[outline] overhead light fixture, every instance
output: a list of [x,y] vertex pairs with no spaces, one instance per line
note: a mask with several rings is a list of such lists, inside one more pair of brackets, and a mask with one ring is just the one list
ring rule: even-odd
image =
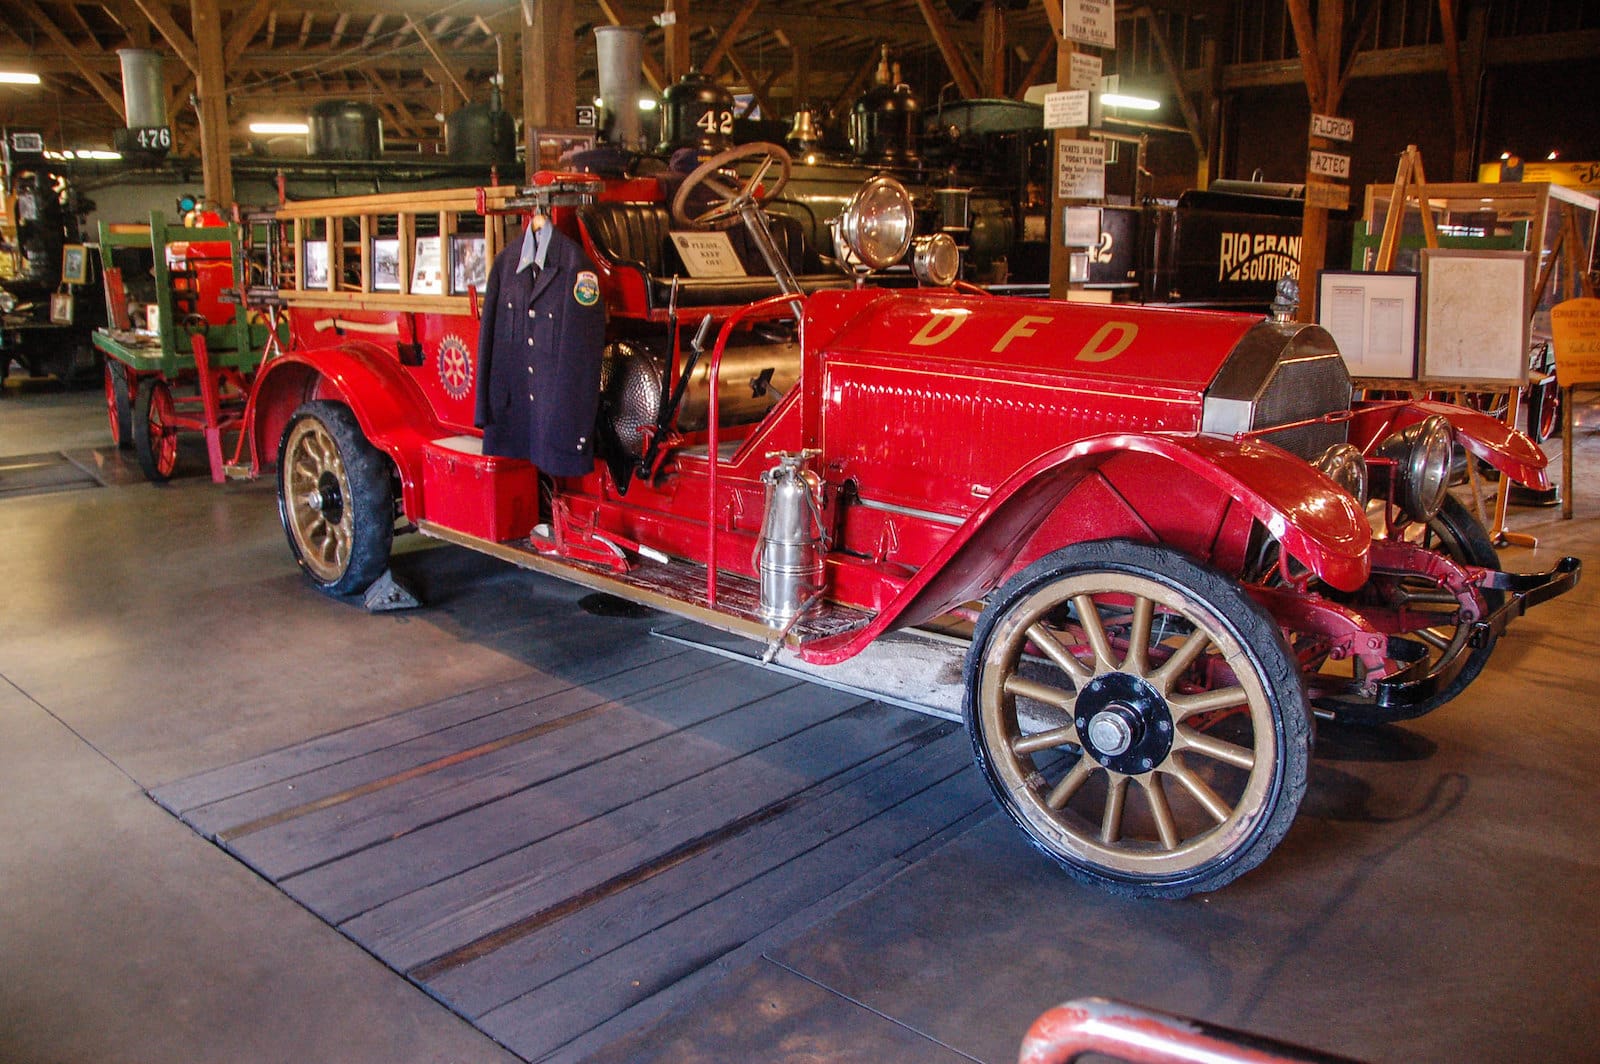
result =
[[256,121],[249,124],[248,128],[251,133],[266,135],[307,135],[310,127],[304,122],[280,121]]
[[93,160],[110,161],[119,160],[123,157],[120,152],[102,149],[78,149],[75,153],[76,158]]
[[649,111],[656,110],[659,105],[657,99],[652,96],[640,97],[639,104],[640,111]]
[[40,77],[37,73],[12,71],[0,71],[0,84],[31,85],[37,85],[41,83]]
[[1553,150],[1549,153],[1547,157],[1547,161],[1553,161],[1557,160],[1558,156],[1558,152]]
[[1104,106],[1125,108],[1133,110],[1152,111],[1160,109],[1161,105],[1158,100],[1142,97],[1117,93],[1103,93],[1100,98],[1101,102]]
[[1500,159],[1503,161],[1508,161],[1511,157],[1511,152],[1507,151],[1503,151],[1500,155]]

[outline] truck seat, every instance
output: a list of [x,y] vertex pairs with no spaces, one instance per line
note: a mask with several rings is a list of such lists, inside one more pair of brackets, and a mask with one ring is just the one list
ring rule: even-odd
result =
[[[759,253],[746,239],[741,226],[729,231],[736,249],[750,277],[689,278],[671,240],[672,224],[668,207],[660,203],[606,201],[586,206],[579,211],[580,224],[603,269],[637,272],[643,280],[650,311],[667,308],[673,276],[679,277],[679,307],[703,307],[744,304],[780,293],[776,279],[769,274]],[[788,216],[768,213],[768,223],[780,251],[804,291],[850,287],[851,277],[831,259],[825,259],[806,243],[800,221]]]

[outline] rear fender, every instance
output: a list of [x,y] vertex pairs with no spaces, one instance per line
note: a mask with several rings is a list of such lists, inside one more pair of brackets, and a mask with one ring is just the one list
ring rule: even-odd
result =
[[391,457],[400,476],[405,513],[420,514],[424,443],[445,434],[420,388],[388,352],[373,344],[354,339],[338,346],[286,352],[267,363],[257,376],[246,415],[245,431],[251,441],[253,470],[258,472],[275,464],[279,439],[298,405],[313,399],[333,399],[351,408],[367,440]]
[[1535,490],[1546,490],[1549,486],[1546,474],[1547,456],[1531,438],[1490,415],[1462,406],[1430,400],[1402,401],[1382,400],[1355,404],[1350,429],[1350,441],[1366,453],[1390,434],[1435,414],[1445,417],[1451,424],[1457,444],[1470,454],[1486,462],[1504,475]]
[[[1369,573],[1370,527],[1359,504],[1314,466],[1272,445],[1257,440],[1146,434],[1117,434],[1092,437],[1042,454],[1016,472],[963,524],[868,627],[801,647],[803,659],[825,665],[849,657],[876,636],[893,627],[921,623],[986,594],[1012,570],[1040,527],[1091,478],[1108,477],[1132,454],[1158,457],[1165,477],[1194,478],[1217,489],[1262,523],[1292,556],[1329,585],[1351,591],[1365,583]],[[1143,521],[1148,537],[1156,538],[1152,525],[1165,522]],[[1041,546],[1050,550],[1066,544],[1053,542]]]

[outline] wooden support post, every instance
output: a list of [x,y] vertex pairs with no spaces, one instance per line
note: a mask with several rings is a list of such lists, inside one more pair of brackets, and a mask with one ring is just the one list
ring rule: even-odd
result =
[[665,62],[667,80],[671,84],[692,70],[690,47],[691,26],[689,22],[690,12],[690,0],[664,0],[663,17],[668,20],[664,28]]
[[[531,8],[531,20],[526,14],[522,34],[521,62],[523,87],[524,127],[529,134],[541,128],[571,127],[576,122],[576,80],[573,62],[576,27],[572,0],[541,0],[524,7],[525,14]],[[529,175],[537,168],[537,146],[530,143],[527,156]]]
[[1007,34],[1005,10],[997,0],[985,0],[982,10],[982,89],[991,98],[1003,98],[1006,94],[1006,79],[1008,62],[1007,49]]
[[[1066,141],[1079,139],[1075,129],[1056,129],[1052,141],[1052,157],[1049,171],[1051,215],[1047,230],[1050,243],[1050,294],[1052,298],[1065,299],[1070,288],[1071,250],[1064,245],[1064,209],[1071,201],[1061,196],[1058,172],[1061,144]],[[1042,0],[1056,39],[1056,85],[1062,88],[1070,83],[1071,60],[1078,47],[1063,37],[1061,4],[1055,0]]]
[[215,209],[224,210],[232,206],[234,195],[230,151],[230,121],[227,107],[222,23],[218,0],[191,0],[191,18],[198,63],[196,79],[199,108],[202,168],[205,197]]

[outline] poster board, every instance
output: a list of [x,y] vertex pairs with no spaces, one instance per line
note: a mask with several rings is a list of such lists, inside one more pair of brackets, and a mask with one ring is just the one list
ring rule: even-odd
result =
[[696,278],[735,277],[745,276],[746,272],[735,251],[728,233],[722,231],[671,232],[671,238],[690,276]]
[[1421,251],[1421,377],[1431,381],[1465,381],[1513,387],[1525,385],[1527,377],[1530,314],[1528,304],[1533,285],[1533,257],[1529,252],[1426,248]]
[[1318,274],[1317,322],[1331,333],[1353,378],[1415,379],[1417,375],[1419,276],[1413,273],[1323,270]]
[[1551,310],[1552,342],[1557,380],[1562,388],[1600,383],[1600,298],[1578,298],[1563,301]]
[[439,236],[416,237],[410,291],[414,294],[443,294],[443,278],[442,241]]

